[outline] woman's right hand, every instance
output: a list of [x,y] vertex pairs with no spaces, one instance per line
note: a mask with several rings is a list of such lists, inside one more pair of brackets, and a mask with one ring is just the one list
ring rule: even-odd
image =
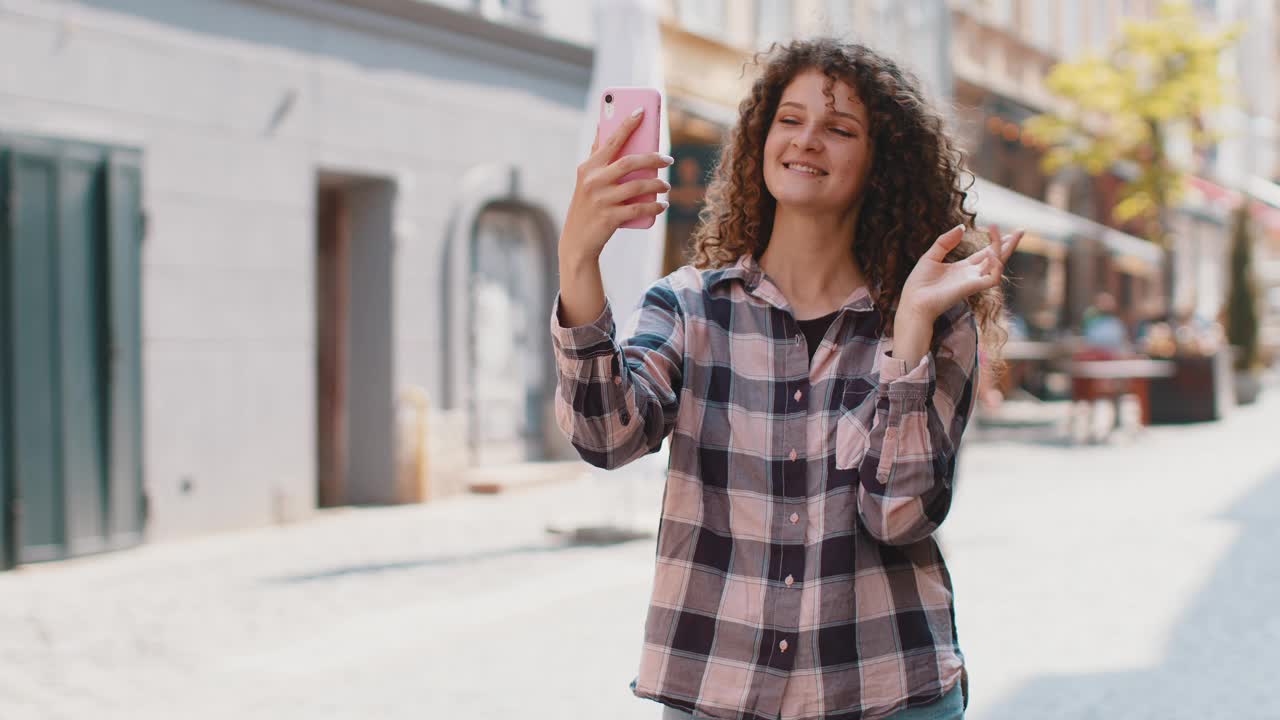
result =
[[669,204],[664,201],[646,203],[624,204],[626,200],[640,195],[666,193],[671,186],[661,179],[645,178],[617,184],[619,179],[634,171],[669,166],[673,158],[657,153],[630,155],[614,160],[621,148],[640,123],[643,115],[632,115],[626,119],[601,146],[597,136],[589,156],[577,169],[577,181],[563,227],[559,245],[560,261],[578,267],[585,263],[596,262],[608,241],[621,225],[633,219],[659,215]]

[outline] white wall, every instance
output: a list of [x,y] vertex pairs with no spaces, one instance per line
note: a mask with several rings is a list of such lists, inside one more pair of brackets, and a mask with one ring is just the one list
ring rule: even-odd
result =
[[[394,388],[424,386],[432,399],[442,397],[442,247],[459,177],[476,164],[516,165],[551,217],[562,218],[580,153],[577,141],[589,69],[500,47],[459,55],[457,36],[377,18],[319,0],[309,6],[342,10],[347,21],[339,24],[323,13],[307,17],[253,2],[3,0],[0,4],[0,130],[139,147],[144,153],[145,206],[150,226],[143,253],[145,476],[152,503],[151,536],[169,536],[272,522],[275,514],[306,515],[315,504],[314,191],[320,169],[387,178],[394,182]],[[456,418],[445,412],[433,426],[450,433]]]

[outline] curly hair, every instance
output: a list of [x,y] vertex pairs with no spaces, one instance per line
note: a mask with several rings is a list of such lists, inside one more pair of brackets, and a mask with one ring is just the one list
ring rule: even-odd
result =
[[[985,235],[974,228],[975,214],[964,209],[967,186],[960,185],[964,155],[947,136],[943,117],[926,102],[916,78],[889,59],[864,46],[823,38],[773,45],[764,55],[767,59],[748,96],[740,103],[738,120],[714,170],[692,240],[691,264],[701,269],[724,267],[750,252],[758,259],[768,246],[777,203],[765,185],[763,159],[766,138],[785,88],[801,71],[818,70],[828,77],[827,95],[838,80],[854,88],[868,112],[872,159],[853,242],[854,257],[870,286],[879,288],[875,302],[882,319],[882,331],[892,325],[893,311],[911,270],[941,232],[963,223],[968,229],[959,246],[948,255],[949,262],[962,259],[986,246]],[[989,350],[996,354],[1007,336],[1002,327],[1003,295],[998,285],[967,298]],[[760,66],[761,53],[752,62]]]

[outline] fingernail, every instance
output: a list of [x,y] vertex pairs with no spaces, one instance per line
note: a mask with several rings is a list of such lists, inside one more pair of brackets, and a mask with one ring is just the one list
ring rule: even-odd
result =
[[669,207],[669,202],[667,201],[658,201],[658,203],[661,207],[661,208],[665,210]]
[[631,114],[631,117],[637,117],[641,115],[644,111],[644,107],[641,106],[634,109]]
[[671,156],[665,154],[661,156],[662,161],[667,165],[670,165],[674,163],[674,158]]

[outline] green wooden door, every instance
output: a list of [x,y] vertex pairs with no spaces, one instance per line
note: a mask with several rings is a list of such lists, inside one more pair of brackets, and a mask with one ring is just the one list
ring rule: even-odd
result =
[[61,409],[59,400],[57,344],[59,324],[57,314],[57,231],[58,159],[52,148],[30,142],[10,150],[10,246],[9,250],[11,383],[10,423],[12,480],[17,501],[17,559],[19,563],[51,559],[61,555],[65,536],[61,458]]
[[1,286],[4,308],[0,405],[0,486],[16,509],[5,518],[0,536],[8,563],[33,562],[96,552],[139,542],[142,529],[140,463],[138,244],[140,237],[140,186],[136,154],[77,143],[0,136],[1,175],[5,196]]
[[140,543],[143,538],[146,508],[142,474],[141,273],[140,249],[145,229],[143,221],[141,159],[136,151],[114,149],[108,153],[105,170],[107,210],[106,222],[108,257],[105,263],[108,335],[107,370],[108,485],[107,536],[110,547],[125,547]]
[[57,383],[62,435],[61,451],[66,554],[77,555],[100,551],[105,547],[105,518],[106,472],[105,423],[106,307],[102,294],[102,258],[104,247],[101,153],[81,146],[64,146],[58,154],[57,195],[57,304],[59,321],[56,353],[59,359]]
[[11,316],[11,296],[8,279],[10,275],[12,240],[11,156],[4,147],[0,145],[0,571],[15,566],[17,553],[16,520],[17,507],[14,483],[12,479],[11,423],[9,419],[11,404],[11,350],[9,320]]

